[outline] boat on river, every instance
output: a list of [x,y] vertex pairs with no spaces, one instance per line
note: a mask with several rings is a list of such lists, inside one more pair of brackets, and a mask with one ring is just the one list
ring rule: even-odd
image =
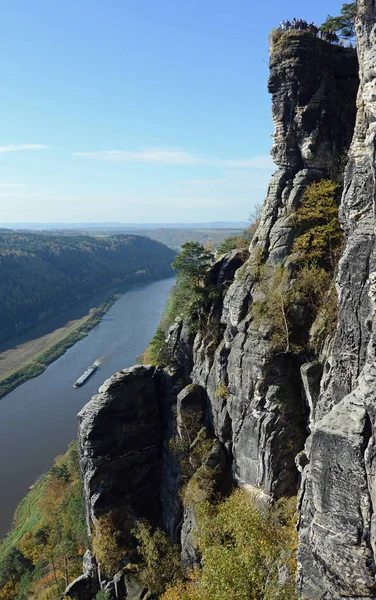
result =
[[82,386],[93,373],[98,369],[98,365],[94,364],[91,364],[85,371],[77,380],[73,385],[73,387],[77,388]]

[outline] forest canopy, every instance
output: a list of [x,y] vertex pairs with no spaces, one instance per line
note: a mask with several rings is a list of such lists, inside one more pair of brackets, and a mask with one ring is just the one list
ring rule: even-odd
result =
[[118,235],[105,237],[52,235],[18,232],[9,232],[1,231],[0,236],[0,275],[1,279],[0,300],[0,341],[24,332],[63,310],[104,290],[145,279],[172,275],[171,263],[177,254],[162,244],[148,238],[136,235]]

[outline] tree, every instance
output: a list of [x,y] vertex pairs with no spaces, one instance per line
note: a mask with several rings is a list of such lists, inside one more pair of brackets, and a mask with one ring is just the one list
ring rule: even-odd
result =
[[263,301],[254,301],[252,305],[252,313],[253,317],[257,323],[267,325],[270,329],[270,347],[273,352],[278,353],[287,353],[291,351],[296,351],[297,349],[291,342],[293,330],[293,325],[291,317],[291,310],[294,300],[294,293],[290,284],[290,275],[288,269],[278,264],[275,268],[263,271],[263,278],[260,284],[260,289],[264,295]]
[[110,514],[106,514],[99,518],[95,533],[92,541],[94,553],[98,562],[98,565],[105,574],[111,576],[120,568],[120,564],[126,553],[126,550],[120,546],[119,541],[121,533],[119,529],[116,526]]
[[340,36],[347,39],[351,39],[355,37],[355,19],[357,12],[356,5],[356,1],[351,3],[344,3],[341,9],[340,15],[335,17],[328,15],[327,19],[321,26],[322,31],[329,31],[338,32]]
[[183,570],[181,564],[180,550],[179,546],[173,543],[162,530],[158,528],[153,532],[150,525],[146,522],[139,520],[133,533],[139,542],[138,551],[142,560],[142,564],[139,578],[151,591],[159,596],[164,593],[168,584],[172,584],[177,582],[183,578]]
[[26,571],[32,569],[32,564],[17,548],[13,546],[3,559],[0,568],[0,585],[4,585],[10,579],[15,590],[16,583],[17,583]]
[[206,302],[214,297],[215,291],[212,286],[206,284],[206,279],[208,272],[213,260],[213,254],[203,246],[196,242],[188,242],[182,245],[182,249],[171,266],[178,271],[177,276],[177,289],[174,299],[173,314],[185,316],[192,330],[200,323],[201,318],[205,313],[205,308]]
[[338,206],[336,198],[339,185],[331,180],[325,179],[311,185],[305,190],[302,200],[301,207],[297,209],[295,216],[297,223],[303,230],[294,243],[293,250],[297,257],[297,263],[316,264],[323,267],[327,270],[333,271],[336,265],[339,252],[343,242],[343,235],[338,216]]
[[70,479],[70,475],[66,464],[63,464],[60,466],[56,464],[52,467],[51,472],[56,478],[61,480],[66,484],[68,483]]
[[197,288],[201,287],[211,264],[213,259],[213,253],[197,242],[187,242],[182,245],[182,249],[172,264],[173,269],[178,270],[177,278],[180,283],[192,285],[193,287]]
[[146,356],[148,361],[155,365],[159,365],[163,367],[170,366],[173,362],[173,358],[166,343],[166,334],[160,326],[159,326],[149,345],[148,351]]
[[[190,580],[168,588],[161,600],[270,600],[296,600],[294,589],[294,578],[296,567],[296,549],[297,539],[295,519],[293,513],[295,502],[286,501],[280,510],[279,506],[272,510],[261,509],[252,500],[249,494],[243,490],[236,490],[225,500],[216,505],[205,501],[196,508],[197,524],[196,538],[202,558],[202,569],[191,572]],[[278,571],[282,564],[288,567],[288,576],[284,584],[278,584]]]

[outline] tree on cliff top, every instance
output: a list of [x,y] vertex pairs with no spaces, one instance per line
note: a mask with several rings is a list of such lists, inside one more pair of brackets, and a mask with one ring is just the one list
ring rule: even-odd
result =
[[328,15],[327,19],[321,26],[322,31],[331,31],[338,32],[340,36],[347,39],[351,39],[355,37],[355,19],[357,10],[356,7],[356,1],[351,3],[344,3],[341,9],[340,15],[335,17]]

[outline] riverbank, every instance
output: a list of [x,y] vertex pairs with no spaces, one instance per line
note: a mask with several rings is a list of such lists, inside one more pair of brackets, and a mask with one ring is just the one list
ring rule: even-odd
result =
[[137,356],[137,364],[149,364],[158,365],[159,362],[157,354],[162,339],[163,341],[167,336],[169,328],[172,324],[174,319],[174,300],[176,292],[176,286],[173,286],[166,301],[162,315],[156,331],[153,337],[149,342],[145,350],[141,355]]
[[5,360],[9,365],[14,365],[21,361],[23,366],[7,370],[0,378],[0,399],[29,379],[39,375],[53,362],[60,357],[77,342],[85,338],[91,329],[96,326],[118,298],[128,290],[116,288],[110,292],[108,299],[97,307],[90,309],[88,314],[82,318],[75,321],[70,321],[64,326],[48,335],[18,345],[13,349],[7,350],[5,358],[0,353],[0,361]]
[[[77,414],[98,390],[105,380],[116,372],[135,364],[136,357],[145,349],[156,330],[171,288],[174,284],[174,277],[135,286],[122,295],[112,306],[98,325],[91,329],[87,336],[75,344],[40,375],[30,379],[0,400],[0,455],[7,459],[0,461],[1,501],[0,526],[0,539],[9,530],[16,507],[40,475],[47,472],[51,467],[54,457],[63,453],[71,440],[77,435]],[[74,388],[73,383],[99,356],[103,359],[98,369],[81,388]],[[93,304],[88,302],[87,312]]]

